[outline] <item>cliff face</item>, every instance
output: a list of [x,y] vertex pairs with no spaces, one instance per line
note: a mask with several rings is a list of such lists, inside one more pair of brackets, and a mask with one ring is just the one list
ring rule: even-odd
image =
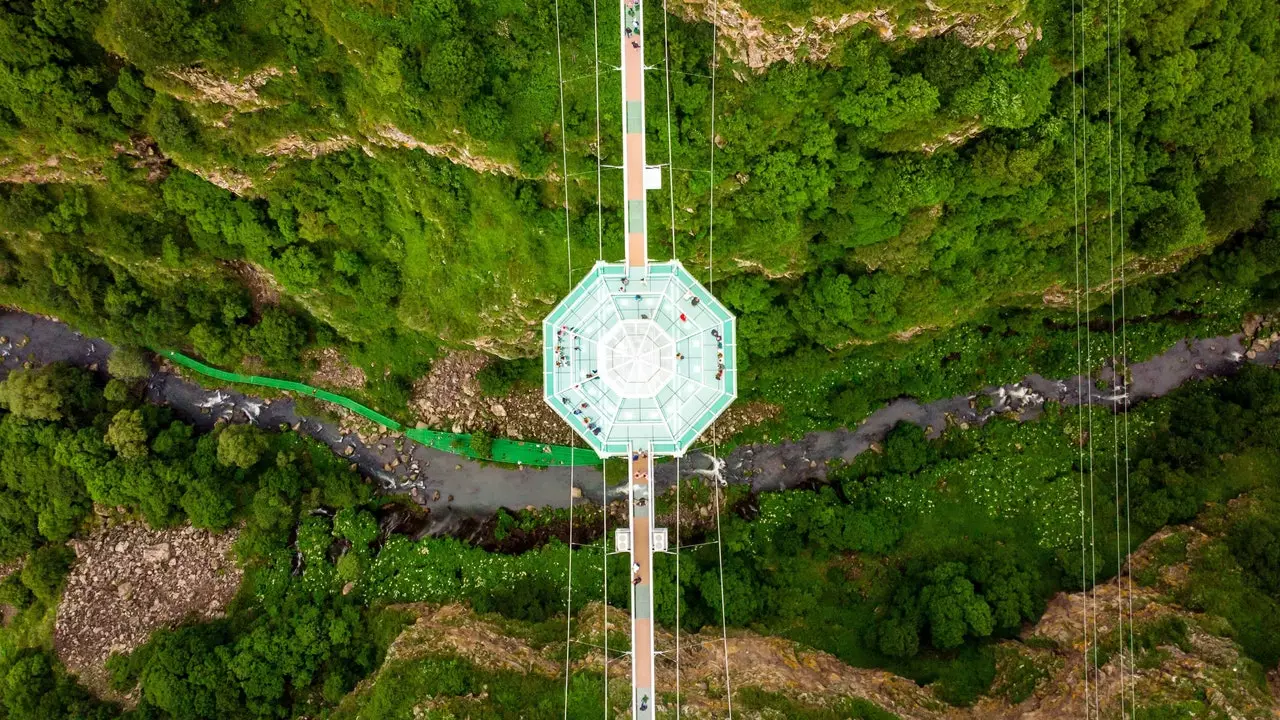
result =
[[733,0],[684,0],[672,5],[672,11],[688,21],[716,22],[720,45],[734,60],[760,73],[773,64],[798,60],[822,61],[835,49],[837,35],[859,25],[866,25],[887,43],[903,37],[914,40],[951,33],[967,45],[1001,47],[1013,45],[1023,54],[1042,35],[1041,29],[1026,19],[1027,9],[1025,3],[1011,3],[1007,9],[984,14],[961,12],[926,2],[924,10],[908,21],[899,10],[891,8],[870,9],[830,16],[813,16],[802,22],[783,22],[754,14]]
[[[1114,581],[1086,593],[1055,596],[1042,620],[1017,642],[1001,643],[1002,661],[994,689],[1004,697],[986,697],[966,713],[951,713],[956,717],[1015,718],[1053,718],[1083,715],[1086,702],[1095,705],[1103,717],[1118,717],[1131,713],[1135,697],[1138,708],[1180,707],[1198,717],[1271,718],[1280,708],[1280,702],[1263,679],[1262,669],[1244,655],[1239,645],[1222,633],[1230,629],[1217,619],[1190,612],[1173,603],[1159,588],[1135,586],[1130,594],[1127,576],[1122,576],[1120,590]],[[1088,637],[1096,636],[1097,659],[1085,651],[1087,613]],[[1028,677],[1039,677],[1029,695],[1015,703],[1025,689]],[[1130,654],[1129,604],[1132,599],[1134,654]],[[1118,630],[1123,613],[1124,627]]]
[[[886,671],[850,667],[834,657],[780,638],[733,630],[726,641],[734,698],[755,690],[754,697],[779,697],[813,708],[834,708],[857,697],[899,717],[928,719],[1057,718],[1083,715],[1086,703],[1095,705],[1103,717],[1118,717],[1131,714],[1135,697],[1139,709],[1176,708],[1186,717],[1274,718],[1280,710],[1273,669],[1269,688],[1266,671],[1246,657],[1221,618],[1186,611],[1173,600],[1187,582],[1189,558],[1170,564],[1160,550],[1173,537],[1186,541],[1190,559],[1209,539],[1198,530],[1184,527],[1160,532],[1135,552],[1131,566],[1138,582],[1125,575],[1090,591],[1054,596],[1041,620],[1016,639],[996,644],[997,674],[989,692],[972,707],[960,708],[945,704],[934,686],[922,686]],[[417,620],[394,642],[382,671],[365,681],[342,705],[353,712],[389,666],[403,666],[421,657],[458,657],[484,669],[513,671],[549,679],[563,676],[564,644],[521,624],[481,617],[460,606],[436,607],[418,605],[405,607]],[[681,715],[693,718],[723,717],[728,710],[724,689],[725,644],[713,629],[680,636]],[[609,608],[607,626],[604,607],[595,603],[583,609],[574,627],[573,671],[599,674],[604,666],[602,646],[606,630],[615,649],[628,630],[625,611]],[[666,651],[658,660],[658,685],[675,689],[674,634],[659,629],[655,646]],[[611,696],[624,697],[630,671],[629,659],[610,651]],[[772,717],[776,710],[735,703],[735,714],[742,717]],[[674,691],[660,698],[659,711],[674,713]],[[1134,656],[1128,652],[1130,600],[1134,619]],[[1085,653],[1086,639],[1096,636],[1097,653]],[[1123,638],[1117,629],[1121,615],[1125,616]],[[421,698],[422,709],[439,698]]]

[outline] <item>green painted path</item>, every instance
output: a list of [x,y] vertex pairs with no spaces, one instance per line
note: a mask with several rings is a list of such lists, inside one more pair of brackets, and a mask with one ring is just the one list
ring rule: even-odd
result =
[[480,456],[471,450],[471,434],[447,432],[422,428],[406,429],[401,423],[349,398],[298,382],[267,377],[242,375],[212,367],[176,351],[161,350],[157,353],[183,367],[224,382],[266,387],[293,392],[339,405],[393,431],[403,432],[405,436],[421,444],[438,450],[481,460],[541,467],[574,465],[585,466],[600,465],[600,458],[591,449],[495,438],[492,443],[491,456]]

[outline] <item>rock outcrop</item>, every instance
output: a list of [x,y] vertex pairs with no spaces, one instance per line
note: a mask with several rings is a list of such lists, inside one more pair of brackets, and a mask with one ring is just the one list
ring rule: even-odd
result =
[[716,22],[721,47],[737,62],[758,72],[777,62],[798,60],[823,61],[837,46],[835,36],[858,25],[868,25],[886,42],[902,37],[917,39],[951,33],[967,45],[992,47],[1014,45],[1024,54],[1031,42],[1041,38],[1041,30],[1023,18],[1025,3],[1016,3],[1002,12],[986,14],[955,11],[927,1],[925,11],[915,16],[911,23],[903,23],[895,9],[884,8],[845,13],[837,17],[815,16],[801,23],[777,23],[750,13],[734,0],[684,0],[671,6],[672,11],[688,21]]
[[[1103,717],[1120,717],[1123,697],[1126,715],[1132,712],[1131,698],[1136,696],[1142,706],[1207,704],[1225,718],[1275,718],[1280,710],[1280,698],[1241,673],[1251,663],[1219,627],[1175,605],[1168,594],[1186,578],[1185,566],[1161,566],[1155,584],[1131,583],[1127,573],[1085,592],[1055,595],[1040,621],[1024,631],[1019,639],[997,643],[997,675],[990,692],[970,708],[953,707],[944,703],[935,689],[885,671],[851,667],[833,656],[778,637],[731,629],[726,640],[714,629],[680,636],[681,716],[692,718],[722,717],[728,708],[723,693],[726,649],[734,693],[746,687],[783,695],[806,704],[829,707],[843,698],[859,697],[903,718],[975,720],[1081,717],[1086,702],[1099,708]],[[386,662],[407,661],[429,655],[457,655],[478,666],[557,677],[563,673],[563,643],[539,644],[513,637],[506,624],[477,615],[460,606],[402,605],[418,619],[391,646]],[[605,664],[602,646],[607,629],[612,638],[629,630],[626,611],[605,606],[593,602],[580,610],[573,635],[585,652],[574,654],[573,669],[600,673]],[[1151,549],[1176,532],[1186,534],[1189,553],[1209,539],[1192,528],[1175,528],[1157,534],[1135,552],[1130,566],[1140,573],[1155,553]],[[657,685],[675,687],[674,635],[661,627],[655,631],[655,646],[667,650],[657,661]],[[1154,647],[1137,647],[1137,663],[1119,639],[1119,617],[1124,617],[1127,638],[1130,603],[1138,636],[1155,637]],[[611,650],[608,675],[623,684],[630,675],[630,658]],[[1146,631],[1172,622],[1186,630],[1179,638],[1163,639]],[[674,714],[669,694],[659,701],[659,710]],[[363,682],[357,694],[379,680],[377,674]],[[1096,633],[1099,653],[1085,652]]]

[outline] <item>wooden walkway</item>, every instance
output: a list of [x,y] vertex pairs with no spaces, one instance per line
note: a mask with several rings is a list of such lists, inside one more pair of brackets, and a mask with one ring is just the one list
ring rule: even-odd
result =
[[633,453],[629,466],[631,481],[629,497],[631,510],[630,514],[632,557],[632,655],[633,677],[633,719],[646,720],[654,717],[655,696],[654,685],[653,578],[652,572],[653,562],[652,533],[653,527],[652,458],[646,447]]
[[[633,690],[632,719],[637,720],[652,720],[656,713],[654,636],[653,617],[653,501],[651,495],[652,460],[650,446],[632,447],[629,473],[631,482],[629,491],[632,583],[632,680]],[[643,11],[641,0],[621,0],[623,134],[624,142],[623,170],[624,178],[624,225],[626,241],[626,266],[640,271],[637,280],[643,285],[647,272],[647,213],[645,179],[645,124],[644,101]]]
[[624,147],[623,167],[625,187],[624,217],[626,237],[626,264],[630,267],[644,267],[647,263],[647,211],[645,197],[644,172],[646,163],[645,150],[643,25],[642,5],[639,0],[622,0],[622,79]]

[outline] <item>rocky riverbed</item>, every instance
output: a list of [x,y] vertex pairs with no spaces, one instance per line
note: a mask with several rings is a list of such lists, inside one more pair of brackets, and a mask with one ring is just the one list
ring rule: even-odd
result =
[[[272,430],[286,424],[323,443],[355,464],[382,492],[408,495],[430,511],[423,533],[452,534],[474,527],[475,518],[490,515],[499,508],[566,507],[574,496],[597,502],[622,490],[607,488],[599,468],[512,468],[483,463],[423,446],[393,432],[362,437],[337,423],[299,415],[291,398],[268,400],[228,390],[208,390],[177,375],[157,370],[147,382],[147,399],[173,408],[182,418],[208,429],[219,419],[251,422]],[[823,479],[830,459],[850,460],[879,440],[898,422],[912,422],[937,435],[951,422],[974,425],[1010,411],[1027,420],[1037,416],[1047,401],[1076,406],[1084,398],[1087,402],[1118,407],[1162,395],[1189,381],[1234,373],[1245,361],[1276,366],[1280,344],[1264,339],[1252,347],[1260,328],[1252,327],[1248,338],[1242,333],[1224,337],[1184,340],[1157,357],[1129,366],[1129,387],[1098,390],[1092,382],[1078,377],[1055,381],[1032,375],[1017,383],[984,389],[981,393],[924,403],[902,398],[875,412],[856,429],[815,432],[795,441],[740,446],[719,461],[702,452],[693,452],[679,465],[684,476],[718,476],[726,482],[749,483],[757,490],[776,490]],[[56,320],[8,309],[0,317],[0,376],[25,364],[64,362],[103,372],[112,347],[103,340],[87,337]],[[666,462],[656,467],[655,480],[660,487],[675,484],[676,465]],[[990,396],[991,404],[979,410],[978,394]]]
[[[1243,333],[1205,339],[1183,339],[1161,355],[1129,366],[1127,387],[1113,382],[1114,374],[1108,366],[1101,374],[1107,389],[1099,389],[1091,379],[1076,376],[1063,380],[1051,380],[1032,374],[1018,383],[989,387],[972,395],[960,396],[923,404],[911,399],[899,399],[869,416],[857,429],[816,432],[794,442],[739,447],[725,459],[725,476],[730,482],[749,478],[756,490],[775,490],[826,477],[827,461],[835,459],[850,461],[880,439],[899,422],[910,422],[925,428],[930,436],[940,435],[950,423],[968,426],[981,424],[996,416],[1011,414],[1024,421],[1039,417],[1047,401],[1074,407],[1082,402],[1119,409],[1162,396],[1187,382],[1233,374],[1246,362],[1275,367],[1280,360],[1280,344],[1269,337],[1255,341],[1256,327],[1247,339]],[[991,401],[983,410],[978,400],[983,394]]]

